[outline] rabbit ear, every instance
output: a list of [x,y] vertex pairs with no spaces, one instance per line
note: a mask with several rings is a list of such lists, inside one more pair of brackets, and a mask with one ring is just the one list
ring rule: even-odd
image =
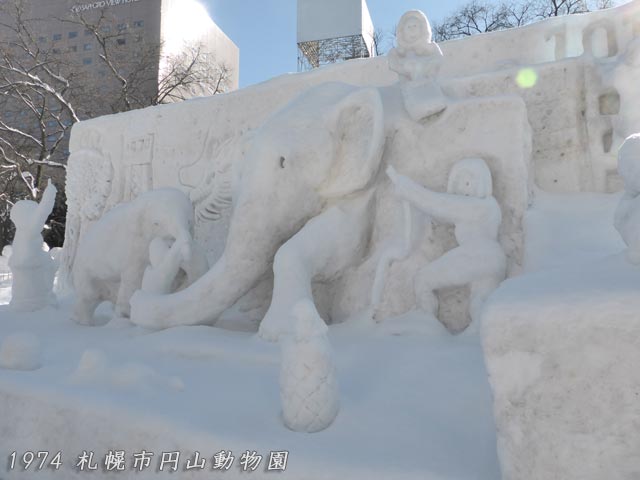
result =
[[333,162],[329,176],[319,188],[319,193],[326,197],[333,197],[344,196],[366,187],[369,182],[378,170],[384,145],[384,130],[383,107],[379,92],[373,88],[365,88],[350,94],[338,103],[327,116],[328,127],[334,143],[333,154]]

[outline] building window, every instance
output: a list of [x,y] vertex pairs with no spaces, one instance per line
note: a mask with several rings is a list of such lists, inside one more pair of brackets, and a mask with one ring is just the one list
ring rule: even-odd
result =
[[126,39],[122,38],[118,38],[117,41],[117,45],[125,45],[126,43]]
[[54,41],[57,41],[62,39],[62,34],[53,34],[53,37],[52,37]]
[[57,121],[53,120],[48,120],[46,124],[47,127],[52,128],[57,126]]
[[43,36],[39,36],[41,37],[38,37],[38,41],[39,43],[43,43],[46,42],[47,38]]
[[76,38],[78,36],[78,32],[76,31],[71,31],[73,32],[68,32],[68,38],[71,39]]
[[111,27],[108,25],[106,25],[101,27],[101,31],[104,33],[109,33],[111,31]]
[[84,58],[83,61],[83,65],[88,65],[92,64],[92,59],[90,58]]
[[117,25],[117,27],[118,31],[122,31],[127,29],[128,27],[129,26],[125,23],[121,23]]
[[92,35],[92,31],[89,29],[85,29],[84,31],[84,35],[86,36],[90,36]]
[[86,51],[89,51],[93,49],[93,45],[90,43],[86,43],[83,48],[85,52]]
[[144,23],[144,21],[142,20],[137,20],[133,22],[133,26],[136,27],[143,27]]

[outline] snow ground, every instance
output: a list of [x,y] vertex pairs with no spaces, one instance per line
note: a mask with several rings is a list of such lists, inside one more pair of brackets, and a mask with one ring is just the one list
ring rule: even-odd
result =
[[[353,326],[332,327],[330,337],[336,358],[341,391],[341,411],[331,428],[316,434],[298,434],[285,429],[279,417],[279,350],[249,334],[206,327],[185,327],[150,333],[120,320],[98,327],[82,327],[69,321],[69,300],[37,314],[10,314],[6,306],[0,306],[0,341],[17,332],[33,332],[42,343],[42,368],[31,372],[0,370],[0,403],[3,407],[0,423],[0,450],[4,459],[13,451],[44,450],[63,452],[64,472],[38,471],[37,478],[83,478],[83,473],[71,469],[84,449],[103,456],[111,449],[124,450],[131,454],[144,449],[157,452],[179,450],[186,456],[197,450],[209,458],[222,449],[231,450],[238,456],[247,449],[266,455],[272,450],[290,451],[286,479],[495,479],[499,477],[489,389],[477,340],[438,336],[389,336]],[[34,478],[36,473],[14,471],[0,473],[8,478]],[[234,466],[223,478],[241,476],[240,467]],[[262,467],[249,478],[260,478],[275,472],[263,472]],[[196,470],[192,477],[184,472],[179,478],[202,478],[203,474]],[[135,478],[156,478],[158,473],[153,471]],[[81,370],[78,364],[86,351]]]
[[[151,468],[135,478],[156,478],[167,473],[155,470],[161,451],[182,451],[180,466],[195,449],[208,458],[224,448],[238,457],[248,449],[268,457],[271,450],[289,450],[289,462],[283,477],[297,480],[346,479],[495,480],[500,477],[490,391],[479,342],[473,337],[450,337],[433,328],[420,335],[395,336],[358,323],[330,327],[330,340],[335,353],[341,392],[341,410],[333,425],[319,434],[298,434],[285,429],[279,417],[279,348],[250,334],[205,327],[177,328],[151,333],[118,319],[99,327],[80,327],[69,320],[69,299],[62,299],[59,307],[32,314],[12,314],[5,305],[0,306],[0,342],[20,331],[39,337],[43,367],[34,371],[0,370],[0,456],[5,459],[13,451],[42,450],[63,451],[63,471],[8,471],[0,464],[0,478],[83,478],[86,473],[73,468],[83,450],[92,450],[101,459],[111,449],[126,450],[130,463],[132,454],[143,449],[157,453]],[[538,192],[535,204],[526,217],[528,271],[582,263],[619,252],[622,245],[611,223],[617,196],[593,195],[551,195]],[[229,479],[242,476],[237,459],[232,469],[219,475]],[[203,478],[211,473],[196,471],[180,473],[180,478]],[[267,458],[249,478],[275,475],[264,471]],[[7,286],[0,290],[0,302],[9,302]]]

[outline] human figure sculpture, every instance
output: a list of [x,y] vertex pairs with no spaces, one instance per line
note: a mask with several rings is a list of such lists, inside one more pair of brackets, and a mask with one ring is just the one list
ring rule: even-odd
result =
[[151,242],[149,246],[149,258],[150,264],[145,270],[142,281],[142,290],[150,293],[163,294],[171,293],[176,277],[182,265],[189,260],[190,252],[189,244],[183,241],[175,241],[170,247],[162,237],[156,237]]
[[48,217],[53,209],[57,190],[49,179],[40,203],[30,200],[17,201],[11,210],[10,217],[16,228],[11,255],[8,261],[8,265],[12,273],[12,293],[10,304],[13,309],[20,311],[36,311],[56,301],[52,292],[55,270],[55,263],[48,252],[43,250],[43,239],[41,233]]
[[451,168],[446,193],[435,192],[403,175],[397,173],[393,167],[387,168],[387,174],[395,185],[396,194],[438,222],[454,224],[457,246],[419,270],[414,280],[414,285],[418,306],[426,312],[437,316],[438,303],[435,291],[442,288],[470,285],[470,313],[472,324],[476,329],[481,308],[486,298],[504,278],[506,273],[506,257],[497,239],[502,219],[500,207],[492,194],[492,182],[490,170],[482,159],[472,158],[459,161]]
[[618,171],[624,181],[624,193],[618,204],[614,217],[614,225],[628,246],[627,259],[634,264],[640,264],[640,133],[629,136],[624,142],[618,152]]
[[416,10],[407,11],[401,18],[397,28],[397,47],[391,49],[388,55],[389,68],[400,76],[401,89],[406,110],[414,121],[419,121],[440,112],[446,108],[446,100],[435,78],[442,63],[443,54],[438,45],[432,41],[432,33],[430,24],[423,12]]

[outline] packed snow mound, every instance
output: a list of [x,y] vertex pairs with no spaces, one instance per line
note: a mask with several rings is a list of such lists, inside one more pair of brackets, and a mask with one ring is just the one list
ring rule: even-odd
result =
[[0,345],[0,368],[16,370],[35,370],[41,367],[41,348],[40,343],[37,337],[30,333],[16,333],[6,337]]
[[128,363],[117,365],[110,364],[104,352],[98,349],[88,349],[82,354],[77,368],[71,377],[72,383],[85,384],[100,384],[104,386],[137,390],[146,389],[160,389],[178,391],[185,389],[181,378],[174,376],[163,376],[150,367],[139,363]]
[[558,478],[569,480],[631,479],[640,469],[640,439],[637,428],[640,418],[640,375],[634,366],[640,364],[640,297],[638,293],[640,269],[627,262],[622,253],[598,261],[556,269],[543,270],[506,281],[489,300],[484,310],[482,330],[486,364],[494,397],[494,408],[503,478],[523,480]]

